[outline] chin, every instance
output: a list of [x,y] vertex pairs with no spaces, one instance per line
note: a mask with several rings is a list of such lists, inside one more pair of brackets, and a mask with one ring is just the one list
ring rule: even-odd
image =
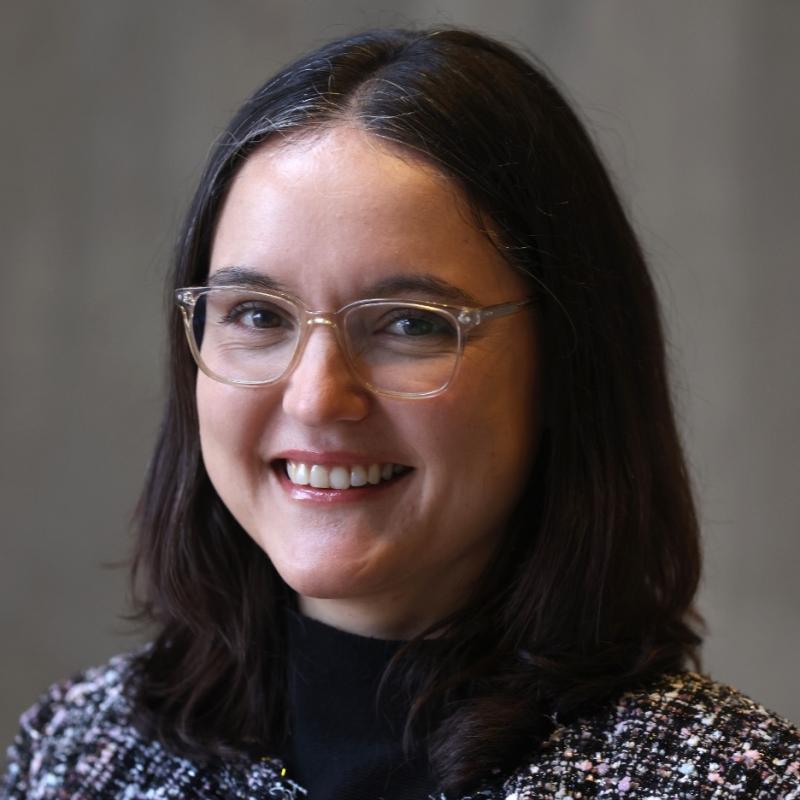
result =
[[353,581],[329,575],[323,576],[316,574],[286,574],[278,570],[281,577],[290,589],[294,591],[298,597],[320,600],[342,600],[353,599],[360,587],[354,585]]
[[289,561],[278,558],[271,559],[276,570],[285,583],[300,596],[322,599],[342,599],[369,592],[374,586],[375,578],[365,573],[365,564],[337,563],[336,559],[329,557],[307,557],[297,561]]

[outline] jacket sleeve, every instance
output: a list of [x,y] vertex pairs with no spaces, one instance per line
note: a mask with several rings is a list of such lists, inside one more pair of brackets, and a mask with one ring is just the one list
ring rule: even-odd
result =
[[0,791],[0,797],[4,800],[16,800],[29,797],[29,786],[28,777],[33,754],[32,740],[30,735],[23,727],[7,750],[7,760],[5,773]]
[[0,785],[0,799],[5,800],[32,800],[46,796],[35,789],[47,761],[46,754],[47,732],[58,722],[59,710],[63,700],[64,685],[56,685],[40,698],[38,702],[21,716],[19,730],[8,750],[5,774]]

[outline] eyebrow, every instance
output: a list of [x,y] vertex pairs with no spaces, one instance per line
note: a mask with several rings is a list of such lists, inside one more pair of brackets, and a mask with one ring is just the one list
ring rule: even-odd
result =
[[480,305],[477,300],[465,291],[439,278],[429,274],[399,274],[381,280],[371,285],[368,289],[372,297],[393,297],[399,295],[413,293],[461,306],[476,306]]
[[208,278],[206,285],[210,287],[227,286],[233,285],[269,291],[277,291],[288,294],[292,294],[288,287],[266,274],[250,268],[239,266],[232,266],[219,269]]
[[[368,286],[365,297],[376,298],[389,298],[409,294],[422,295],[426,298],[460,306],[476,307],[481,304],[471,295],[462,289],[431,274],[410,274],[400,273],[382,279]],[[244,266],[233,266],[220,269],[210,276],[207,282],[208,287],[234,285],[269,291],[277,291],[287,294],[294,295],[290,288],[264,273]]]

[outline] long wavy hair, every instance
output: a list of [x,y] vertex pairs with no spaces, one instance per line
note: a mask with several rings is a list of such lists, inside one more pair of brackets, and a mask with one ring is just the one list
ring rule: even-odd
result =
[[[532,478],[479,585],[462,608],[434,626],[437,637],[410,641],[398,656],[411,699],[405,744],[426,750],[443,790],[463,791],[522,762],[552,727],[666,671],[699,666],[702,621],[693,606],[701,563],[695,506],[672,407],[659,305],[639,244],[596,149],[574,111],[539,66],[495,40],[459,29],[369,31],[330,43],[287,66],[245,101],[213,148],[178,242],[170,288],[205,283],[216,220],[230,183],[249,154],[266,142],[285,142],[337,124],[354,125],[438,169],[456,184],[508,263],[527,277],[538,300],[545,387],[545,427]],[[137,725],[175,751],[197,758],[279,753],[287,735],[285,609],[295,599],[268,559],[230,514],[210,483],[201,458],[194,391],[196,374],[177,312],[170,321],[169,389],[163,421],[137,514],[133,577],[139,617],[157,623],[157,638],[138,660]]]

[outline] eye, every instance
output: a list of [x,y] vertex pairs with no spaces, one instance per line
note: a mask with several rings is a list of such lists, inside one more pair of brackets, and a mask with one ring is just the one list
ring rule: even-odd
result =
[[443,316],[432,312],[428,312],[418,309],[410,308],[406,309],[399,309],[388,315],[381,332],[403,337],[453,336],[455,332],[450,322]]
[[291,321],[285,313],[267,304],[257,301],[245,301],[233,305],[226,311],[220,320],[221,324],[235,324],[247,328],[260,330],[272,328],[277,328],[291,325]]

